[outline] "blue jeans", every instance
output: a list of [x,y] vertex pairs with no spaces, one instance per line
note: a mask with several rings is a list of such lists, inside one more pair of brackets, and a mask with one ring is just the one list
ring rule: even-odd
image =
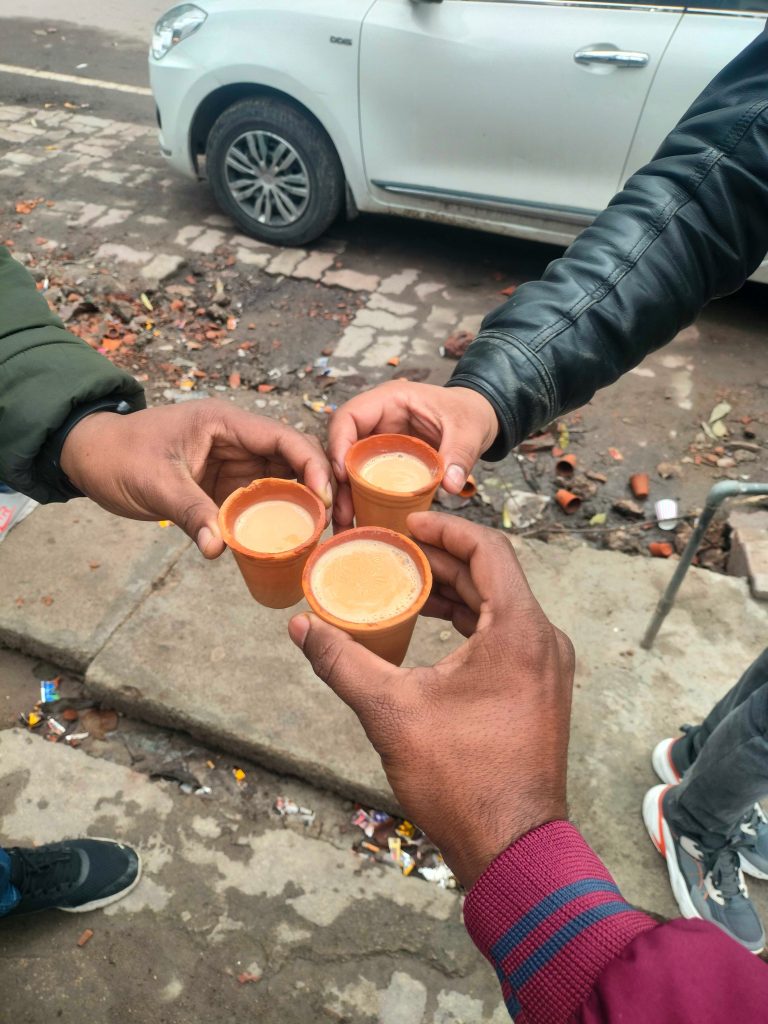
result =
[[0,917],[4,916],[16,906],[20,899],[20,892],[10,883],[11,871],[11,862],[7,853],[4,849],[0,848]]

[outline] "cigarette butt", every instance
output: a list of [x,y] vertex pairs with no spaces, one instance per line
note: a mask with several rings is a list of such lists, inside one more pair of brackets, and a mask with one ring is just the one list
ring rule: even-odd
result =
[[79,937],[77,941],[77,946],[82,947],[86,945],[94,935],[94,931],[89,928],[83,931]]

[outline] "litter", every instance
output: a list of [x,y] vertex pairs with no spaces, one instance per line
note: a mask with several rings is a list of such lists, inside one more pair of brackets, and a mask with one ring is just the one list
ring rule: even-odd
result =
[[58,691],[60,681],[60,677],[56,677],[51,680],[45,680],[40,682],[40,702],[43,703],[58,701],[60,698]]
[[315,812],[308,808],[299,805],[294,801],[278,795],[273,806],[273,810],[282,817],[295,817],[306,826],[310,826],[314,823],[316,816]]
[[580,498],[572,492],[561,488],[557,490],[554,497],[556,501],[567,515],[571,515],[578,511],[582,503]]
[[86,945],[91,939],[94,935],[94,931],[88,927],[82,932],[77,940],[77,946],[82,947]]
[[502,514],[502,526],[506,529],[523,530],[537,523],[542,517],[550,501],[549,497],[522,490],[516,490],[509,493],[504,503]]
[[679,521],[679,512],[677,502],[673,499],[661,499],[655,503],[655,512],[659,528],[663,530],[673,530],[677,525]]
[[15,491],[0,483],[0,543],[13,528],[25,519],[38,505],[37,501]]
[[629,482],[630,487],[635,497],[639,499],[644,499],[648,497],[650,488],[648,473],[635,473],[630,477]]
[[361,857],[386,866],[398,868],[406,878],[412,874],[445,888],[457,888],[457,883],[450,869],[445,863],[439,851],[413,823],[393,817],[385,812],[357,807],[350,823],[363,832],[364,837],[353,844],[353,850]]

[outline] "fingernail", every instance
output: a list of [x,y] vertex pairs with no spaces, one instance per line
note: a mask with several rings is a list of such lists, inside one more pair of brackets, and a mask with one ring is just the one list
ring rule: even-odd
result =
[[444,476],[444,487],[446,484],[450,485],[450,489],[458,491],[463,487],[466,479],[466,474],[463,468],[455,464],[448,467]]
[[209,527],[205,526],[199,530],[196,540],[197,545],[201,553],[205,555],[208,547],[214,539],[214,536]]
[[330,508],[332,504],[333,500],[333,493],[330,481],[326,486],[323,497],[324,505],[325,503],[326,508]]
[[290,637],[296,646],[303,650],[304,643],[310,627],[310,622],[309,618],[305,613],[297,616],[290,620],[288,629]]

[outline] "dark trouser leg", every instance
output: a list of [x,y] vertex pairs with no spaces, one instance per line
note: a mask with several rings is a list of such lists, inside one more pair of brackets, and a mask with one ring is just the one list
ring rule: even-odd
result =
[[20,894],[16,888],[12,886],[10,881],[11,875],[11,862],[9,857],[5,850],[0,847],[0,918],[6,914],[16,906],[20,898]]
[[685,778],[670,794],[665,804],[669,818],[675,829],[697,838],[708,847],[724,846],[734,832],[740,820],[755,802],[768,795],[768,650],[745,672],[737,684],[715,707],[702,725],[690,734],[688,739],[697,755]]

